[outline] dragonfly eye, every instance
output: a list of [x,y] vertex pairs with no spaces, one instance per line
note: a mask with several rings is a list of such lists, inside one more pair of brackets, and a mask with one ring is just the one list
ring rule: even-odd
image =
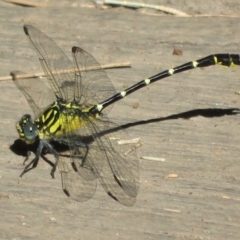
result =
[[24,141],[29,144],[33,143],[36,139],[38,135],[37,127],[35,123],[33,121],[31,115],[27,114],[23,115],[20,121],[16,124],[16,128],[19,134],[21,140],[22,139]]
[[34,140],[37,136],[38,135],[37,132],[36,126],[35,124],[31,122],[27,122],[23,129],[25,138],[29,140]]

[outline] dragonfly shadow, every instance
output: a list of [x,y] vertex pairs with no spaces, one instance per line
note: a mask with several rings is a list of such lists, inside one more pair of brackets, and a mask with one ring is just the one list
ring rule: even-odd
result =
[[[27,151],[36,152],[37,149],[39,144],[39,141],[37,141],[32,144],[27,144],[21,140],[20,139],[16,139],[13,144],[9,147],[11,151],[17,155],[25,157],[27,156]],[[67,145],[66,144],[62,144],[55,141],[51,141],[51,145],[53,146],[55,150],[59,152],[63,152],[69,149]],[[44,156],[47,152],[43,152]]]
[[222,117],[228,115],[236,115],[240,114],[240,109],[238,108],[229,108],[225,109],[219,108],[210,108],[206,109],[196,109],[176,114],[170,115],[166,117],[157,118],[139,121],[118,126],[118,127],[107,130],[106,132],[112,132],[117,131],[121,129],[125,129],[136,126],[141,125],[171,120],[178,119],[189,119],[191,118],[200,116],[208,118]]
[[[115,132],[122,129],[126,129],[135,126],[147,124],[164,121],[172,120],[177,119],[189,119],[195,117],[200,116],[208,118],[220,117],[228,115],[236,115],[240,113],[240,108],[229,108],[225,109],[219,108],[209,108],[207,109],[196,109],[185,112],[180,113],[167,116],[168,117],[157,118],[139,121],[129,123],[112,128],[102,132],[98,133],[99,136],[103,136],[108,133]],[[36,152],[39,142],[37,140],[34,144],[29,145],[17,138],[10,147],[11,151],[18,155],[26,157],[28,151]],[[56,141],[51,141],[50,143],[56,151],[60,154],[70,149],[66,144],[60,143]],[[94,137],[90,136],[84,136],[71,135],[76,138],[76,142],[80,141],[90,145],[93,140],[94,142]],[[43,156],[48,152],[43,152]],[[47,161],[46,159],[43,160]]]

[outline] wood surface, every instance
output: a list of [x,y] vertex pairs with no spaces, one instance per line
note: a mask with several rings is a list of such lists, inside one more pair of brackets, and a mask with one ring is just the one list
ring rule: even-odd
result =
[[[60,174],[58,172],[55,179],[51,179],[49,165],[41,160],[38,167],[21,178],[19,176],[23,169],[24,157],[11,151],[10,147],[18,137],[14,124],[26,113],[32,113],[24,97],[12,81],[0,81],[0,88],[0,214],[0,239],[159,239],[163,240],[182,239],[196,240],[205,239],[240,239],[240,170],[239,97],[235,92],[240,89],[239,78],[240,69],[214,66],[202,69],[196,69],[169,77],[140,90],[115,104],[108,117],[120,125],[129,124],[126,129],[132,138],[140,138],[143,144],[138,150],[141,187],[136,203],[133,207],[127,208],[112,200],[100,185],[92,200],[84,203],[79,203],[67,198],[62,191]],[[232,1],[224,17],[224,11],[210,13],[213,5],[205,6],[205,16],[178,17],[152,11],[135,10],[123,8],[106,8],[96,7],[92,2],[70,1],[50,1],[50,7],[28,8],[0,1],[0,76],[7,76],[12,71],[18,70],[28,73],[42,72],[41,67],[22,30],[24,23],[33,25],[55,40],[71,58],[71,46],[79,46],[89,52],[102,64],[118,62],[131,62],[132,68],[105,70],[117,90],[122,90],[143,79],[169,68],[215,53],[240,53],[240,31],[239,18],[234,11],[238,1]],[[141,160],[142,156],[164,158],[165,162]],[[174,47],[183,50],[183,56],[172,55]],[[188,14],[193,14],[194,10],[190,5]]]

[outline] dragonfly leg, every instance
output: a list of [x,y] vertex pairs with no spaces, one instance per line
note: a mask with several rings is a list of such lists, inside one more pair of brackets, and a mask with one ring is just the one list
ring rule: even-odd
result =
[[[48,162],[52,167],[51,173],[52,178],[54,178],[54,174],[56,170],[58,164],[59,156],[57,152],[53,148],[46,140],[40,140],[39,143],[39,147],[38,145],[37,151],[33,160],[28,164],[26,166],[20,176],[21,177],[28,172],[33,169],[37,167],[39,160],[40,156],[42,156],[44,160]],[[42,154],[43,148],[45,148],[47,149],[49,153],[53,154],[55,159],[55,163],[54,164],[50,162],[51,161],[45,159],[45,158]],[[27,156],[23,163],[24,165],[28,159],[30,155],[30,151],[28,151]]]
[[82,159],[81,167],[83,167],[86,162],[87,156],[88,156],[89,148],[87,144],[81,143],[81,145],[80,146],[86,149],[86,151]]
[[[40,140],[39,145],[37,149],[37,151],[35,155],[35,158],[28,164],[27,165],[24,169],[20,176],[21,177],[26,173],[33,169],[37,167],[40,155],[41,155],[44,145],[42,140],[41,142]],[[28,150],[27,156],[23,163],[24,165],[25,163],[28,159],[30,155]]]
[[[86,165],[86,163],[89,151],[89,146],[86,144],[82,142],[78,142],[80,143],[74,144],[74,147],[71,147],[74,149],[74,153],[73,155],[78,158],[79,158],[80,155],[80,157],[82,161],[81,160],[81,164],[79,164],[80,167],[89,169],[89,170],[93,171],[93,168],[89,165],[89,161]],[[72,162],[73,168],[76,171],[77,168],[74,162],[73,164]],[[84,150],[84,153],[78,149],[81,148],[82,148],[86,150],[85,152]]]
[[54,174],[56,170],[59,160],[59,155],[56,150],[52,147],[50,143],[49,143],[45,140],[40,140],[41,143],[42,141],[43,147],[45,147],[49,152],[49,153],[53,154],[55,159],[55,163],[53,164],[52,169],[50,175],[51,173],[52,178],[54,178]]
[[23,160],[23,165],[25,165],[25,164],[28,160],[31,154],[31,151],[27,151],[27,155],[24,161]]

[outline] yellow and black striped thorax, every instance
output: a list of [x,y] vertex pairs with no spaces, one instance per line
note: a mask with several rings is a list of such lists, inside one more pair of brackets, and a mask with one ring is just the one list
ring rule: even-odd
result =
[[73,132],[77,129],[86,125],[90,121],[97,119],[100,115],[100,112],[98,111],[96,106],[86,107],[81,109],[81,106],[75,102],[68,103],[60,100],[58,100],[51,105],[37,118],[33,122],[31,115],[27,114],[23,116],[19,122],[16,125],[17,130],[21,139],[29,144],[34,142],[37,138],[49,140],[60,137],[64,135],[69,134]]

